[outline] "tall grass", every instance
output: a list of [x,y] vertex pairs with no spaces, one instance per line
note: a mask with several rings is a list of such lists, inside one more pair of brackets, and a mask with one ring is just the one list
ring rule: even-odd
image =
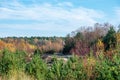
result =
[[34,80],[34,78],[29,75],[28,75],[23,71],[11,70],[10,70],[9,74],[4,76],[2,80]]

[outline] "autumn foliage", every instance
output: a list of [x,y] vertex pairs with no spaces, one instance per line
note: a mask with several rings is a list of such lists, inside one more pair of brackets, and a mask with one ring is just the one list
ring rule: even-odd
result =
[[61,52],[63,48],[64,44],[63,39],[61,38],[56,38],[50,39],[46,37],[45,39],[43,38],[37,37],[39,38],[31,38],[33,37],[29,38],[15,38],[9,37],[7,38],[1,38],[0,43],[0,50],[8,49],[9,50],[12,52],[15,52],[17,50],[24,51],[28,53],[34,53],[35,50],[38,49],[45,53],[48,53],[52,52],[53,53],[57,52]]
[[[3,80],[120,80],[120,32],[115,30],[113,26],[112,25],[107,23],[103,24],[98,24],[98,23],[91,27],[79,29],[73,32],[66,37],[65,38],[61,37],[30,37],[32,38],[22,37],[18,38],[14,37],[1,38],[0,43],[0,79]],[[51,55],[47,55],[51,53],[61,53],[62,55],[57,54]],[[67,55],[63,55],[62,52],[65,54],[69,54]]]
[[63,49],[63,53],[66,54],[71,54],[82,55],[86,55],[90,53],[91,52],[93,52],[94,55],[98,55],[99,53],[104,52],[107,54],[109,50],[110,52],[108,53],[112,53],[111,50],[112,49],[114,50],[116,47],[118,43],[119,45],[120,41],[119,39],[120,37],[120,33],[116,32],[114,29],[113,25],[107,23],[103,24],[99,24],[97,22],[94,26],[94,27],[81,28],[75,31],[70,34],[70,37],[67,38],[65,44],[64,48]]

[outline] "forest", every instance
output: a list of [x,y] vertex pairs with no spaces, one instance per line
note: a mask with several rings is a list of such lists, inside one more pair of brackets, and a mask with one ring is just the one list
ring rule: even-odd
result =
[[38,37],[40,36],[34,37],[10,37],[0,38],[0,80],[120,80],[120,24],[119,26],[115,26],[109,23],[105,23],[101,24],[97,23],[93,25],[95,26],[83,26],[76,30],[70,33],[64,37],[55,37],[57,36],[49,37]]

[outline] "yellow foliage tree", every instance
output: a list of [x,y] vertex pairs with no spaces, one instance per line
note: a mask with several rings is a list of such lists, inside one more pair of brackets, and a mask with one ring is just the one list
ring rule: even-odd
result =
[[97,45],[97,50],[99,51],[100,50],[104,50],[104,44],[103,43],[99,38],[97,43],[96,47]]
[[6,43],[5,48],[6,48],[11,51],[14,52],[16,51],[16,48],[14,44],[10,43]]
[[116,33],[117,45],[119,45],[120,43],[120,33]]

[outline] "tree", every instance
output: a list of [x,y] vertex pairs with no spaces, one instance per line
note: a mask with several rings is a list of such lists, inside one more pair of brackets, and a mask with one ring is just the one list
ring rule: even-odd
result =
[[97,51],[104,50],[104,45],[101,39],[98,39],[97,44],[96,42],[97,50]]
[[4,41],[0,40],[0,50],[3,50],[5,47],[6,43]]
[[105,45],[105,51],[111,49],[111,48],[115,48],[117,43],[116,36],[115,35],[116,33],[113,27],[110,27],[110,29],[106,35],[103,39],[103,41]]
[[63,54],[69,54],[70,53],[71,55],[70,51],[73,47],[74,49],[75,42],[73,38],[69,37],[68,37],[65,42],[65,44],[63,50]]
[[34,80],[46,80],[45,77],[47,73],[47,66],[45,62],[40,58],[39,54],[35,54],[37,55],[34,55],[32,59],[26,66],[25,71],[29,74],[35,77],[36,79]]

